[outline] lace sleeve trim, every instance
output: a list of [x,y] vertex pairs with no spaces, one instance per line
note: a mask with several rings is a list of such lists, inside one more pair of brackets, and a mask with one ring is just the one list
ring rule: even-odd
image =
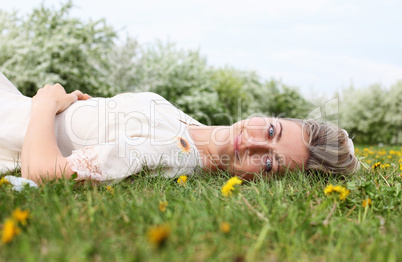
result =
[[92,147],[88,147],[73,151],[71,155],[67,159],[70,167],[73,171],[77,173],[77,180],[102,180],[102,173],[95,149]]

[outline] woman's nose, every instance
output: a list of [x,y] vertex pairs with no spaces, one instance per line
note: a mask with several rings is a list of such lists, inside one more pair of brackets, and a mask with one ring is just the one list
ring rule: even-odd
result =
[[261,152],[268,152],[268,151],[273,149],[272,147],[273,145],[266,139],[259,138],[257,137],[250,136],[246,138],[246,147],[251,155],[252,154],[253,154]]

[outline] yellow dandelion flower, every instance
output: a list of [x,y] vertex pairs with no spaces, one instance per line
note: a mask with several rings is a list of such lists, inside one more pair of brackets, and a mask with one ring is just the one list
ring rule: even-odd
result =
[[12,241],[14,237],[20,234],[21,233],[21,229],[17,226],[17,222],[12,219],[7,219],[4,224],[3,226],[2,235],[2,242],[4,243],[8,243]]
[[164,244],[168,238],[170,234],[170,227],[167,225],[160,225],[152,227],[148,231],[148,241],[156,246],[160,246]]
[[227,181],[227,184],[234,185],[232,186],[236,185],[240,185],[242,184],[242,180],[240,179],[236,176],[235,176],[231,178]]
[[364,207],[372,205],[372,200],[370,198],[366,198],[368,199],[363,200],[362,205]]
[[220,231],[226,234],[230,232],[231,227],[230,224],[224,221],[220,223]]
[[350,190],[348,190],[344,187],[340,186],[341,185],[334,186],[331,184],[329,184],[324,190],[325,195],[328,196],[332,195],[332,193],[338,193],[340,200],[344,201],[349,194],[350,194]]
[[233,191],[234,191],[234,187],[231,185],[226,184],[222,187],[221,191],[223,196],[227,197],[231,196]]
[[13,217],[14,221],[21,223],[22,225],[26,225],[27,223],[27,221],[30,215],[30,212],[28,210],[24,211],[23,211],[19,208],[18,208],[14,210],[12,214],[12,219]]
[[105,186],[107,192],[111,194],[112,195],[114,195],[114,188],[109,185],[107,186]]
[[374,170],[379,167],[381,166],[381,162],[376,162],[372,167],[373,171]]
[[372,162],[372,160],[367,160],[366,163],[371,164]]
[[0,182],[0,186],[5,185],[10,185],[10,182],[6,179],[4,178],[5,177],[1,178]]
[[178,184],[182,186],[185,186],[188,178],[186,175],[183,175],[179,177],[177,181]]
[[161,212],[165,212],[166,210],[166,208],[168,205],[167,201],[159,201],[159,209]]
[[346,199],[346,197],[350,194],[350,190],[345,189],[347,188],[341,188],[343,189],[339,192],[340,200],[342,200],[342,201]]
[[383,164],[379,167],[382,169],[385,169],[390,167],[390,165],[388,164]]
[[190,152],[190,145],[189,143],[185,138],[181,137],[177,137],[177,147],[184,153],[189,154]]
[[324,190],[325,195],[328,196],[333,192],[334,192],[334,186],[331,184],[329,184]]
[[336,192],[342,192],[343,188],[342,186],[338,185],[334,187],[333,191]]
[[222,195],[226,197],[232,196],[233,192],[235,191],[235,187],[236,185],[240,185],[242,184],[242,180],[237,177],[233,177],[229,179],[222,188],[221,191]]

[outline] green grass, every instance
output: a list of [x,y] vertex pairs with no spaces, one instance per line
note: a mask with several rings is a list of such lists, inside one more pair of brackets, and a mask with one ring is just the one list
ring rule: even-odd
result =
[[[401,147],[386,148],[386,154],[378,155],[380,148],[371,148],[370,155],[362,147],[357,151],[367,155],[363,162],[378,161],[391,164],[389,168],[378,168],[373,171],[370,164],[369,170],[363,169],[348,179],[326,178],[294,172],[269,182],[259,181],[244,183],[240,188],[238,195],[228,198],[222,196],[220,191],[228,176],[207,174],[200,177],[190,177],[185,187],[178,185],[176,180],[141,176],[113,185],[113,193],[103,185],[77,185],[70,181],[58,181],[46,184],[37,189],[28,188],[20,192],[12,191],[9,186],[0,186],[0,225],[8,218],[17,207],[30,211],[31,217],[27,226],[9,244],[0,244],[0,261],[272,261],[349,261],[400,261],[402,257],[402,236],[399,232],[402,228],[402,206],[400,156],[393,154],[388,158],[391,149],[402,153]],[[148,241],[147,233],[154,225],[164,225],[170,228],[170,234],[164,244],[158,247]],[[344,202],[324,195],[324,189],[330,183],[344,186],[352,191]],[[229,222],[231,229],[227,234],[220,231],[221,221]],[[372,198],[372,206],[362,208],[362,201],[368,197]],[[167,201],[168,205],[165,212],[159,211],[159,201]],[[334,202],[338,203],[333,211]]]

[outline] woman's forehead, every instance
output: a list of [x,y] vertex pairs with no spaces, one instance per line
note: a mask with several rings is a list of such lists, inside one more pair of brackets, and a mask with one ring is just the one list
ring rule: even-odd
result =
[[307,160],[309,155],[306,143],[305,144],[304,137],[307,135],[302,133],[305,132],[299,124],[293,121],[285,119],[279,119],[282,126],[282,136],[281,140],[277,145],[277,150],[278,154],[282,154],[285,159],[285,165],[291,168],[298,167],[303,167]]

